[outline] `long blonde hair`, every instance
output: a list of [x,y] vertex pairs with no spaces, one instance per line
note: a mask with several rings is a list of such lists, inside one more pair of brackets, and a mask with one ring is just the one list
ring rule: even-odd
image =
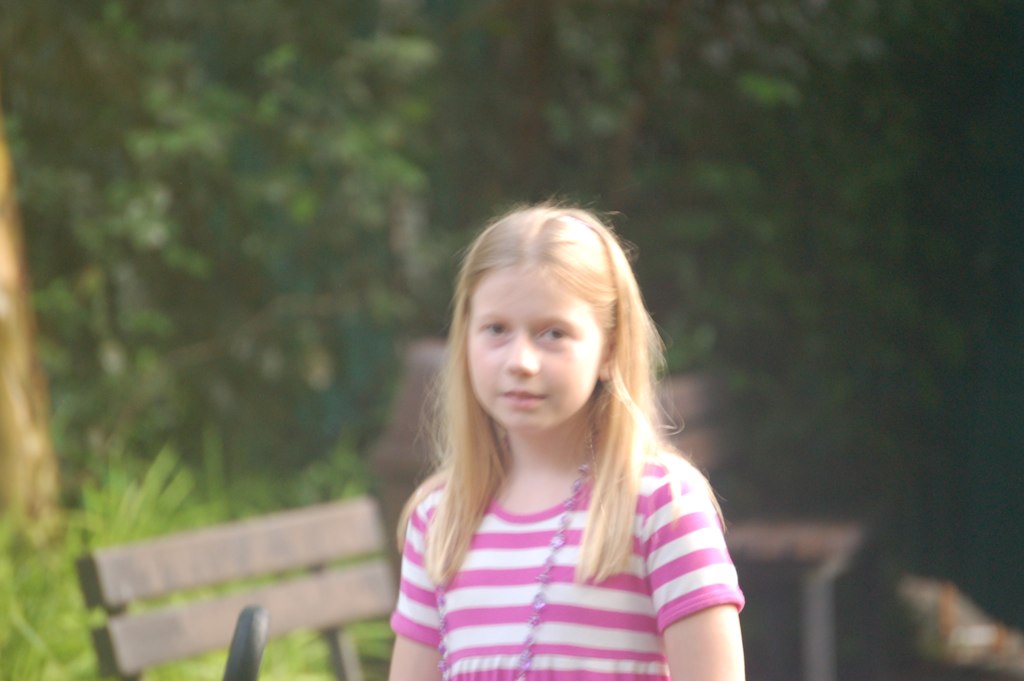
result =
[[508,464],[493,422],[477,400],[472,389],[468,358],[468,323],[472,296],[481,279],[492,271],[519,266],[538,267],[593,306],[608,343],[610,377],[596,388],[589,405],[593,429],[598,435],[594,444],[593,488],[576,576],[580,580],[601,580],[626,569],[632,556],[635,507],[644,464],[668,449],[656,431],[654,380],[661,368],[663,353],[659,336],[645,306],[624,247],[613,231],[589,211],[546,204],[517,208],[489,224],[473,242],[463,259],[456,283],[446,359],[438,388],[434,427],[436,431],[436,474],[425,482],[407,505],[400,531],[416,503],[433,490],[443,488],[427,537],[425,559],[427,572],[437,583],[447,583],[461,567],[473,536],[506,475]]

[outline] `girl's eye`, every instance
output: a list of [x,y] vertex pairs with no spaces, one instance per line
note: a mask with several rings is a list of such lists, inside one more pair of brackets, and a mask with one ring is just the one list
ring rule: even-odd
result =
[[542,337],[548,340],[556,341],[565,338],[567,334],[561,329],[557,328],[551,328],[543,331]]
[[505,326],[499,323],[489,323],[484,328],[484,332],[490,335],[497,336],[502,334],[505,330]]

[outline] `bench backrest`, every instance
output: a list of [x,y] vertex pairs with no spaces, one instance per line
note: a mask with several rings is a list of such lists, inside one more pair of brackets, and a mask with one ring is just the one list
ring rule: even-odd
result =
[[[228,647],[238,614],[248,605],[262,605],[270,615],[269,638],[300,629],[337,630],[352,622],[387,615],[394,606],[395,590],[376,501],[368,497],[359,498],[282,512],[135,543],[100,549],[78,560],[79,579],[88,607],[102,607],[110,614],[105,625],[93,632],[101,674],[133,679],[152,666]],[[134,613],[130,608],[135,604],[184,592],[274,575],[248,590],[212,597],[200,597]]]

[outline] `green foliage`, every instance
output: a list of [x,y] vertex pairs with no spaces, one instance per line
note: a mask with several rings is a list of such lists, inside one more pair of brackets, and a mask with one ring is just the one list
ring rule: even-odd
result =
[[5,16],[1,56],[34,285],[42,356],[51,380],[60,449],[71,469],[88,465],[90,456],[127,447],[151,451],[169,439],[186,459],[197,460],[201,433],[216,430],[231,474],[261,465],[281,470],[323,456],[341,432],[363,442],[375,432],[383,413],[361,405],[385,405],[393,369],[394,337],[417,313],[407,264],[395,248],[407,211],[427,185],[418,157],[431,108],[423,86],[435,60],[433,44],[419,37],[371,32],[359,8],[283,2],[227,2],[208,7],[110,1],[66,11],[58,1],[23,5]]
[[[4,23],[5,100],[19,175],[44,363],[52,381],[56,438],[72,478],[115,450],[155,451],[166,441],[193,463],[210,438],[218,443],[227,480],[264,468],[273,473],[323,458],[340,441],[363,452],[386,416],[397,339],[442,328],[453,252],[481,220],[513,200],[563,196],[621,213],[615,221],[639,250],[638,270],[652,310],[667,338],[671,370],[715,369],[727,375],[741,399],[745,454],[732,491],[750,508],[791,498],[790,512],[805,506],[860,513],[881,480],[908,482],[937,441],[928,435],[944,403],[945,382],[970,352],[970,312],[943,278],[953,270],[968,287],[983,288],[964,262],[985,254],[956,224],[929,219],[911,192],[923,193],[941,131],[927,125],[932,99],[948,85],[921,79],[965,58],[963,35],[1000,21],[1001,2],[879,5],[865,0],[755,4],[518,3],[487,6],[447,1],[388,22],[369,3],[329,8],[310,2],[224,2],[208,7],[116,1],[69,10],[44,0],[17,8]],[[965,129],[958,143],[970,153],[972,133]]]
[[956,88],[938,74],[990,74],[995,67],[971,39],[981,34],[1004,46],[1006,3],[881,3],[858,0],[813,3],[786,0],[772,3],[514,3],[481,9],[454,0],[432,15],[443,32],[455,12],[459,30],[442,55],[444,84],[437,108],[459,125],[459,134],[446,137],[435,190],[443,224],[473,225],[510,200],[537,200],[555,193],[611,211],[624,237],[638,246],[637,269],[651,309],[667,340],[670,370],[714,369],[733,387],[737,455],[721,480],[733,513],[762,512],[886,516],[905,502],[894,490],[910,488],[939,448],[950,448],[939,427],[950,381],[967,365],[974,311],[962,303],[984,292],[985,280],[964,268],[985,255],[974,233],[998,228],[925,215],[916,196],[939,196],[953,186],[933,163],[934,150],[956,143],[967,157],[985,152],[976,143],[924,124]]
[[87,619],[75,579],[72,557],[77,546],[70,540],[53,546],[39,547],[27,543],[9,519],[0,518],[0,650],[0,678],[52,680],[95,678],[95,668],[87,647],[90,639]]

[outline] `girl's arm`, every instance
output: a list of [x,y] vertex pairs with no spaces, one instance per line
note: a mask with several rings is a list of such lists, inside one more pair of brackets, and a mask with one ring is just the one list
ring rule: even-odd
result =
[[404,637],[397,634],[392,655],[389,677],[389,681],[440,681],[441,676],[438,667],[440,656],[436,649]]
[[732,605],[719,605],[702,610],[669,625],[662,634],[672,681],[745,681],[743,649],[737,608]]

